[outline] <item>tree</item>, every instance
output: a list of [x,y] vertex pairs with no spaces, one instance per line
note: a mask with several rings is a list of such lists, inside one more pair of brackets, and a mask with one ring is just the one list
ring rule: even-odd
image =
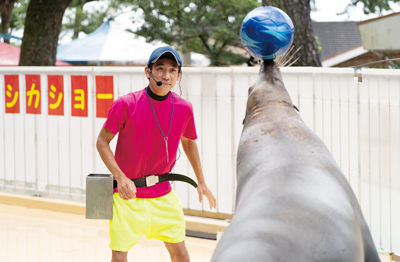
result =
[[87,34],[92,32],[96,29],[103,23],[103,19],[104,19],[107,13],[103,10],[97,10],[93,13],[85,12],[83,9],[85,2],[81,0],[72,0],[72,1],[68,9],[73,9],[73,11],[65,15],[68,21],[67,23],[63,24],[62,31],[72,30],[73,34],[72,39],[78,38],[80,32],[83,32]]
[[26,16],[23,40],[22,41],[21,51],[19,65],[22,66],[54,66],[56,61],[56,55],[58,38],[61,28],[61,23],[65,10],[71,2],[73,0],[31,0],[29,4]]
[[113,8],[114,16],[118,16],[118,12],[128,4],[121,2],[121,0],[103,0],[104,5],[100,5],[99,7],[88,10],[84,10],[83,6],[85,5],[87,1],[79,0],[72,0],[71,4],[68,7],[64,16],[64,20],[62,28],[62,33],[66,33],[72,31],[72,39],[78,38],[80,32],[87,34],[91,33],[97,29],[104,21],[107,16],[107,13],[110,8]]
[[[14,5],[17,0],[0,0],[1,20],[1,33],[7,34],[10,24],[12,14],[13,8],[14,10]],[[9,43],[9,38],[8,40],[7,38],[3,40],[7,43]]]
[[[213,65],[234,64],[245,62],[242,57],[231,52],[232,47],[240,46],[239,29],[244,16],[250,11],[260,5],[258,0],[200,0],[195,2],[188,0],[153,1],[149,0],[102,0],[102,2],[110,2],[116,10],[121,4],[130,5],[136,10],[141,9],[144,13],[144,24],[136,33],[145,36],[148,41],[160,40],[168,44],[176,46],[184,52],[191,51],[202,53],[209,57]],[[61,28],[61,22],[67,6],[81,9],[71,16],[63,30],[74,30],[74,37],[81,31],[89,33],[97,28],[103,21],[105,11],[91,13],[83,11],[82,7],[85,3],[96,0],[30,0],[26,17],[22,50],[21,51],[20,65],[54,65],[58,39]],[[263,4],[270,4],[284,10],[292,19],[295,25],[295,47],[302,47],[298,54],[300,58],[296,65],[316,65],[315,45],[310,28],[310,2],[315,0],[262,0]],[[0,12],[5,12],[6,7],[11,8],[10,3],[20,2],[15,7],[10,20],[9,15],[12,11],[7,11],[8,16],[2,16],[2,26],[8,23],[11,27],[2,30],[3,34],[15,28],[19,29],[25,17],[25,10],[29,0],[0,0]],[[375,12],[389,9],[389,3],[399,3],[400,0],[349,0],[351,5],[364,4],[364,12]]]
[[[72,1],[73,0],[30,0],[26,16],[23,40],[22,41],[21,51],[19,65],[22,66],[55,66],[58,38],[60,33],[62,20],[65,11]],[[81,1],[89,2],[94,0],[83,0]]]
[[363,6],[363,10],[365,14],[369,14],[374,13],[381,12],[385,10],[391,10],[389,3],[400,3],[400,0],[351,0],[348,6],[348,7],[355,6],[359,3],[361,3],[365,6]]
[[[238,63],[242,63],[247,60],[233,53],[228,49],[240,45],[240,35],[239,35],[241,23],[248,12],[260,5],[257,0],[246,1],[240,0],[203,0],[199,1],[185,0],[163,1],[141,0],[136,0],[132,2],[135,10],[140,9],[144,12],[144,21],[141,27],[135,33],[144,37],[150,42],[160,40],[170,45],[177,47],[183,52],[192,51],[206,55],[211,61],[211,65],[223,65],[230,62]],[[224,61],[228,56],[231,61]]]
[[8,32],[12,35],[14,31],[20,30],[24,28],[25,18],[29,0],[18,0],[14,5]]
[[278,8],[284,11],[292,19],[294,26],[295,30],[294,39],[292,53],[297,51],[292,60],[299,58],[293,65],[296,66],[314,66],[318,67],[322,66],[319,56],[318,50],[312,29],[310,14],[311,11],[310,0],[263,0],[262,5],[270,5]]
[[[29,0],[15,0],[13,5],[12,6],[8,6],[9,8],[13,7],[12,10],[11,16],[2,16],[1,19],[1,27],[0,32],[2,33],[11,35],[10,38],[14,38],[14,36],[12,36],[13,32],[24,28],[24,24],[28,3]],[[4,4],[7,1],[3,0],[0,0],[0,13],[2,13]],[[10,43],[10,39],[6,38],[4,40],[5,42]],[[17,43],[21,44],[21,41],[17,42]],[[10,14],[10,12],[7,13]]]
[[[318,50],[312,30],[310,15],[311,10],[310,5],[314,0],[262,0],[262,5],[269,5],[277,7],[286,12],[291,18],[294,24],[295,29],[294,46],[293,52],[300,48],[296,56],[300,59],[293,65],[302,66],[321,66]],[[364,4],[363,10],[365,14],[381,12],[384,10],[390,10],[389,3],[400,3],[400,0],[349,0],[349,4],[345,11],[346,12],[349,7],[354,6],[360,3]]]
[[[67,34],[72,30],[72,39],[77,38],[80,32],[84,32],[85,34],[89,34],[95,30],[103,23],[108,7],[113,7],[117,11],[126,6],[120,3],[119,0],[101,0],[105,5],[99,5],[100,7],[91,8],[90,10],[84,10],[83,7],[88,1],[76,0],[72,0],[65,12],[62,22],[63,22],[60,34],[60,37]],[[29,2],[29,0],[13,0],[17,2],[14,5],[14,6],[9,24],[8,32],[11,34],[13,30],[19,30],[24,28],[25,19]],[[0,11],[1,9],[1,3],[5,3],[6,0],[0,0]],[[2,23],[6,20],[2,19]]]

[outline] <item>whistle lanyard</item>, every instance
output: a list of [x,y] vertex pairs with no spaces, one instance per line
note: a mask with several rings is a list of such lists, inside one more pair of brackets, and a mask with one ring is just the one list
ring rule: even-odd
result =
[[152,110],[154,116],[160,131],[165,143],[167,159],[167,163],[169,163],[169,159],[168,144],[168,138],[170,131],[172,123],[173,114],[174,108],[174,99],[172,91],[171,94],[172,102],[172,106],[171,117],[170,122],[167,135],[165,136],[162,130],[158,120],[154,109],[150,100],[149,96],[146,91],[146,95]]

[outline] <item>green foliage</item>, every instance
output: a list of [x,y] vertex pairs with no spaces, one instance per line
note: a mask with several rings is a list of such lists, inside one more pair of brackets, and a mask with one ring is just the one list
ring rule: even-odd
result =
[[[9,28],[7,33],[8,33],[12,34],[13,32],[23,28],[24,26],[25,18],[29,0],[19,0],[14,3],[14,7],[12,11],[12,15],[11,15]],[[0,16],[0,20],[1,22],[1,18]]]
[[[28,0],[10,0],[6,1],[4,0],[0,0],[0,33],[5,33],[10,34],[14,36],[16,30],[23,29],[25,16],[27,9],[28,4]],[[21,44],[21,41],[18,40],[5,38],[4,42],[11,44],[17,45],[17,46]]]
[[400,3],[400,0],[351,0],[351,2],[350,7],[351,5],[355,6],[359,3],[361,3],[365,6],[363,6],[363,10],[365,14],[370,14],[384,11],[385,10],[391,10],[389,3]]
[[317,49],[319,53],[320,52],[322,51],[322,46],[319,40],[319,37],[318,36],[314,36],[316,45],[317,45]]
[[19,0],[19,2],[14,5],[14,7],[10,22],[10,26],[9,31],[11,35],[13,32],[24,28],[25,18],[29,0]]
[[[72,34],[72,40],[78,37],[80,32],[88,34],[96,30],[104,21],[107,15],[107,10],[111,7],[114,9],[117,15],[126,5],[119,0],[100,0],[96,2],[101,2],[101,5],[96,5],[97,7],[86,10],[84,6],[86,3],[97,0],[73,0],[66,11],[63,20],[63,25],[61,30],[60,38],[68,34]],[[15,4],[10,23],[9,34],[24,28],[26,14],[29,3],[29,0],[20,0]]]
[[395,63],[395,61],[392,66],[388,68],[393,69],[400,69],[400,64],[399,63]]
[[62,30],[62,35],[72,32],[72,39],[78,38],[80,32],[87,34],[91,33],[97,29],[104,21],[107,16],[107,12],[109,8],[113,8],[115,12],[117,12],[126,5],[121,4],[119,0],[101,0],[102,4],[97,7],[96,9],[92,8],[88,10],[83,7],[89,1],[79,0],[73,0],[67,9],[64,18]]
[[238,46],[240,42],[240,26],[247,13],[261,4],[256,0],[200,0],[195,2],[190,0],[172,0],[168,1],[164,0],[135,0],[130,2],[132,3],[134,10],[142,10],[144,14],[143,19],[144,21],[142,25],[135,33],[145,37],[148,42],[160,40],[179,49],[183,52],[192,51],[206,55],[211,61],[211,65],[223,65],[231,63],[242,63],[246,59],[241,59],[231,53],[227,50],[229,46]]
[[[135,33],[144,36],[148,42],[160,40],[177,48],[184,52],[191,51],[204,54],[211,60],[212,65],[242,64],[246,59],[227,51],[228,47],[240,46],[240,26],[243,19],[248,12],[261,5],[259,0],[200,0],[196,1],[186,0],[99,0],[96,1],[103,4],[96,8],[86,9],[83,4],[94,0],[73,0],[64,17],[61,36],[72,32],[73,38],[78,37],[79,32],[90,33],[97,29],[104,21],[108,8],[112,7],[116,13],[116,17],[125,8],[143,11],[143,24]],[[25,18],[29,0],[20,0],[15,4],[10,23],[9,34],[24,28]],[[365,13],[375,13],[390,9],[390,3],[396,3],[400,4],[400,0],[349,0],[349,6],[363,3]]]
[[103,22],[103,20],[106,16],[107,7],[102,7],[96,10],[91,10],[91,12],[85,11],[83,9],[83,5],[86,4],[78,0],[73,0],[71,4],[67,9],[64,16],[62,30],[62,35],[72,31],[72,39],[78,38],[80,32],[83,32],[87,34],[92,32],[98,28]]

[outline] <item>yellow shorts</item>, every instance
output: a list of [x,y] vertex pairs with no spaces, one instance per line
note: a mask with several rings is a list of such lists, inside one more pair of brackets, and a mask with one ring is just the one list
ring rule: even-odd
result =
[[148,240],[154,238],[165,242],[174,243],[185,241],[185,221],[181,202],[173,189],[171,192],[164,196],[158,198],[144,199],[137,199],[123,200],[118,193],[114,193],[113,198],[113,220],[110,220],[110,236],[111,240],[109,245],[112,250],[128,252],[144,234]]

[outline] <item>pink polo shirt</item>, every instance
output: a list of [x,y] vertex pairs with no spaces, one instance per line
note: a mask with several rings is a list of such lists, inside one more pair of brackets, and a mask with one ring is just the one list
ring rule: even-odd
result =
[[[171,128],[168,138],[168,145],[169,161],[167,164],[167,158],[165,142],[155,118],[149,102],[146,95],[146,88],[139,91],[122,96],[115,101],[111,107],[106,121],[103,127],[109,130],[114,134],[119,134],[115,153],[116,162],[128,178],[133,179],[151,175],[167,173],[171,171],[175,163],[178,148],[181,136],[194,140],[197,138],[193,114],[192,104],[173,92],[174,102],[174,107]],[[171,92],[165,101],[158,101],[153,99],[149,96],[152,105],[163,133],[167,135],[171,119],[172,103]],[[146,187],[137,188],[136,198],[155,198],[168,194],[171,190],[170,183],[167,181],[148,188]],[[116,187],[113,192],[118,192]]]

